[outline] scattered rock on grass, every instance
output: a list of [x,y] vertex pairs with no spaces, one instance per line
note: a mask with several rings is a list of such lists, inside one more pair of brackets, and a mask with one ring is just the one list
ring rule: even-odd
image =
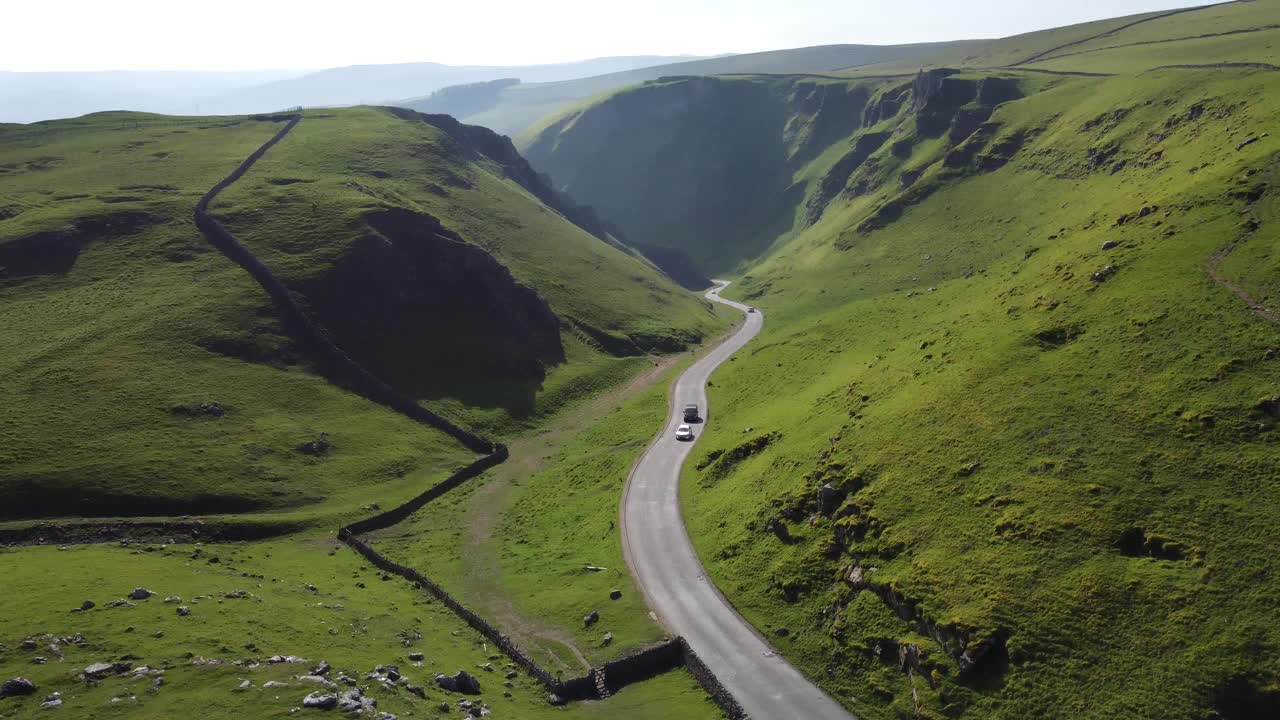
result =
[[288,684],[280,681],[271,680],[273,681],[268,681],[262,686],[265,688],[283,688],[288,687]]
[[54,692],[45,698],[40,707],[43,709],[52,709],[61,706],[63,703],[60,692]]
[[609,596],[611,600],[617,600],[621,599],[622,595],[622,591],[619,589],[614,589],[610,591]]
[[37,689],[35,684],[26,678],[18,677],[5,681],[0,687],[0,698],[14,696],[23,696],[33,694]]
[[365,696],[359,688],[353,688],[340,694],[337,700],[337,707],[340,711],[356,713],[358,715],[372,715],[376,710],[376,699]]
[[37,640],[30,638],[23,640],[20,644],[21,649],[26,650],[35,650],[38,646]]
[[301,445],[298,449],[302,453],[313,456],[321,456],[327,453],[332,446],[327,433],[322,432],[317,438]]
[[114,674],[120,674],[128,672],[132,667],[132,663],[124,662],[118,662],[116,663],[94,663],[84,668],[83,673],[86,679],[93,680],[98,680]]
[[411,661],[418,662],[423,661],[425,657],[423,653],[419,652],[409,653],[407,657]]
[[85,612],[94,608],[97,605],[91,600],[84,600],[81,605],[79,609],[80,612]]
[[184,617],[190,615],[190,608],[187,606],[179,606],[176,610],[177,615]]
[[459,670],[455,675],[449,676],[442,674],[435,675],[435,680],[442,689],[453,692],[460,692],[466,694],[477,695],[481,693],[481,687],[478,679],[468,673],[464,670]]
[[137,587],[128,595],[129,599],[136,600],[145,600],[154,595],[155,593],[145,588]]
[[303,701],[303,707],[328,710],[336,707],[338,703],[338,699],[337,695],[317,692],[314,692],[307,695]]
[[599,612],[594,610],[583,618],[584,626],[589,627],[594,624],[599,620]]

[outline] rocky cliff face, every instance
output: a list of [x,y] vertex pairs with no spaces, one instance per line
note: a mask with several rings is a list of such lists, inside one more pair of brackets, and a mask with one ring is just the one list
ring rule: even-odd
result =
[[950,143],[957,144],[963,141],[991,116],[996,106],[1023,96],[1017,83],[1013,78],[985,77],[977,79],[957,78],[958,70],[939,69],[919,72],[912,84],[912,112],[916,118],[918,131],[923,135],[934,136],[948,132]]

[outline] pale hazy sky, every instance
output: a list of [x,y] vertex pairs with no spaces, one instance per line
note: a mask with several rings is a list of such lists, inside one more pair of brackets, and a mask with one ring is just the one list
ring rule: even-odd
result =
[[454,64],[514,65],[558,62],[614,55],[703,55],[839,43],[885,44],[1002,36],[1083,21],[1197,4],[1195,0],[648,0],[625,2],[609,0],[270,0],[5,0],[0,38],[0,71],[88,70],[225,70],[332,67],[341,65],[430,61]]

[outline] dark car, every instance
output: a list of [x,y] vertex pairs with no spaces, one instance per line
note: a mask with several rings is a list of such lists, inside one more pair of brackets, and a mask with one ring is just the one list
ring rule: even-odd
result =
[[687,404],[683,410],[683,419],[687,422],[695,422],[699,420],[699,409],[697,404]]

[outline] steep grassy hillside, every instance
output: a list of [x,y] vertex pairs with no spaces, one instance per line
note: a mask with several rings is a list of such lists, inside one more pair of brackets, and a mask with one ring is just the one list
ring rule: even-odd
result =
[[888,132],[893,140],[855,168],[817,222],[753,269],[736,291],[764,309],[770,320],[756,347],[713,381],[716,415],[734,419],[711,427],[684,487],[693,537],[730,598],[812,674],[867,717],[1022,717],[1051,708],[1082,717],[1257,718],[1273,715],[1279,698],[1280,641],[1271,626],[1278,575],[1264,538],[1275,533],[1280,489],[1274,458],[1280,331],[1257,297],[1274,298],[1274,177],[1280,157],[1273,139],[1280,74],[1255,70],[1177,70],[1125,77],[1018,84],[1030,96],[1001,105],[968,136],[953,134],[970,104],[960,105],[935,140],[939,102],[984,76],[922,77],[897,115],[862,133]]
[[[6,126],[0,139],[0,326],[0,485],[2,517],[201,514],[301,507],[328,500],[354,509],[367,488],[437,471],[470,455],[453,441],[339,388],[315,374],[280,325],[268,299],[248,275],[211,248],[190,221],[195,200],[277,130],[276,123],[233,119],[164,119],[152,116],[112,114],[34,126]],[[320,459],[299,449],[327,432],[335,451]]]
[[[763,77],[672,79],[621,91],[557,119],[528,144],[532,162],[568,188],[579,187],[637,243],[663,238],[714,269],[743,268],[730,293],[760,306],[768,318],[763,335],[712,382],[714,417],[688,469],[683,490],[691,533],[709,570],[730,599],[785,653],[863,717],[1265,718],[1280,707],[1280,638],[1271,625],[1280,584],[1266,538],[1276,533],[1280,485],[1275,459],[1280,386],[1276,231],[1280,74],[1271,69],[1275,4],[1237,3],[1222,7],[1118,20],[992,43],[925,74],[866,71],[843,80]],[[724,197],[734,211],[699,225],[700,209]],[[1046,74],[1049,67],[1106,76]]]
[[[190,221],[195,200],[280,127],[269,119],[179,118],[113,113],[0,130],[0,370],[6,400],[0,408],[2,519],[54,516],[169,515],[360,507],[375,486],[406,497],[420,490],[427,478],[469,456],[454,441],[338,387],[316,369],[256,282],[207,243]],[[533,193],[580,214],[540,186],[505,143],[490,149],[461,126],[447,125],[457,138],[417,117],[364,108],[309,117],[212,208],[290,285],[340,344],[393,382],[456,418],[489,420],[489,426],[510,429],[626,373],[642,350],[676,349],[721,321],[646,264],[568,222]],[[327,451],[309,446],[324,437]]]
[[891,46],[835,45],[772,51],[680,62],[559,82],[531,82],[527,76],[521,76],[525,82],[518,84],[499,82],[459,89],[449,88],[427,97],[404,100],[398,104],[426,112],[451,114],[469,123],[489,127],[500,133],[519,136],[539,126],[542,119],[565,112],[569,108],[597,95],[666,76],[695,75],[699,76],[750,73],[826,73],[846,68],[890,62],[915,62],[920,58],[973,46],[972,41]]
[[[619,245],[592,213],[546,187],[504,138],[439,117],[367,108],[307,115],[295,126],[279,118],[170,118],[122,112],[0,130],[0,403],[0,528],[7,543],[20,530],[37,544],[59,541],[69,526],[73,543],[112,540],[111,545],[0,548],[8,602],[0,628],[0,678],[30,678],[35,694],[0,699],[5,717],[43,717],[46,698],[78,717],[162,717],[195,706],[202,717],[287,717],[321,684],[299,678],[324,659],[389,713],[466,713],[465,699],[512,718],[719,716],[699,685],[683,670],[668,672],[602,702],[553,708],[541,683],[511,669],[491,645],[430,596],[377,571],[331,539],[338,523],[403,503],[473,458],[457,441],[345,389],[350,381],[316,355],[249,274],[213,248],[191,221],[198,198],[285,126],[294,128],[210,207],[292,290],[295,298],[348,353],[445,414],[511,433],[625,381],[654,361],[641,353],[675,350],[726,324],[721,317]],[[466,698],[439,689],[432,677],[461,669],[480,676],[483,695]],[[156,544],[113,540],[138,532],[129,521],[163,523]],[[367,673],[395,664],[419,689],[372,681]],[[116,602],[141,585],[157,596]],[[124,662],[86,680],[84,667]],[[291,537],[257,542],[224,542],[285,533]]]
[[[582,375],[607,371],[616,358],[681,349],[720,324],[714,312],[641,260],[569,223],[549,203],[561,202],[502,137],[440,117],[395,110],[364,108],[312,115],[255,167],[256,172],[231,188],[213,208],[233,232],[306,301],[343,348],[398,388],[478,424],[504,428],[562,405],[590,383],[578,383]],[[562,210],[573,215],[578,210],[564,203]]]
[[528,140],[524,151],[534,166],[549,173],[556,185],[600,209],[601,214],[624,227],[629,242],[643,250],[662,249],[664,254],[649,253],[657,263],[690,262],[706,273],[724,272],[746,257],[756,257],[792,225],[792,217],[805,200],[805,169],[838,140],[849,136],[859,125],[874,84],[867,82],[814,78],[745,77],[669,78],[620,92],[558,118]]

